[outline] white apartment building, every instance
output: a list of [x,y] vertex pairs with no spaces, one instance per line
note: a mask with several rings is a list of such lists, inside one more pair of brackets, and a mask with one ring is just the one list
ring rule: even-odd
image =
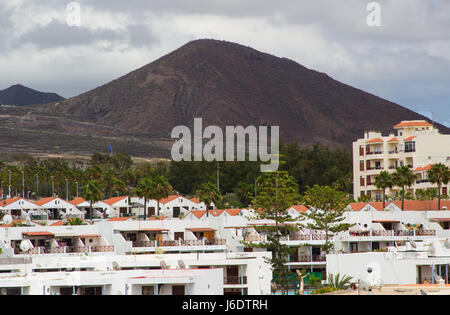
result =
[[[383,170],[393,173],[397,167],[404,166],[410,167],[417,175],[417,181],[408,191],[414,195],[417,189],[437,188],[437,185],[433,185],[428,181],[427,172],[433,164],[440,163],[450,166],[450,135],[443,135],[431,124],[425,121],[404,121],[394,126],[395,132],[384,137],[380,132],[370,131],[365,132],[364,138],[359,139],[353,143],[353,150],[354,198],[369,196],[373,199],[382,200],[382,190],[376,188],[374,184],[376,178]],[[391,190],[387,189],[386,194],[388,196],[401,189],[394,187]],[[448,186],[442,188],[441,194],[448,194]]]

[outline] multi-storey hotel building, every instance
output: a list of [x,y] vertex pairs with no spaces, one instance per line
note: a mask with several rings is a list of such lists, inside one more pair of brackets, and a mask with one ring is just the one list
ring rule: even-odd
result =
[[[380,201],[382,197],[382,189],[377,189],[374,184],[377,176],[384,170],[393,173],[398,166],[408,166],[417,174],[417,178],[416,182],[408,191],[414,195],[417,189],[437,188],[437,185],[429,183],[427,172],[433,164],[440,163],[450,166],[450,135],[443,135],[431,124],[425,121],[403,121],[394,127],[395,132],[383,137],[380,132],[370,131],[365,132],[364,138],[359,139],[353,143],[354,196],[355,200],[359,197],[369,196]],[[397,186],[391,189],[386,191],[388,195],[400,190]],[[441,193],[448,194],[448,187],[443,187]]]

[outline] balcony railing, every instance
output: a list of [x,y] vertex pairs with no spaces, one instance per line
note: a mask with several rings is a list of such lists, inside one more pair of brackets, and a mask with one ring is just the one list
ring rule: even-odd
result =
[[326,257],[319,255],[300,255],[296,256],[291,256],[290,261],[291,262],[322,262],[326,261]]
[[225,276],[224,279],[224,284],[227,285],[243,285],[247,284],[247,278],[246,276],[240,277],[242,276]]
[[78,253],[101,252],[114,252],[115,248],[114,245],[104,245],[100,246],[73,246],[51,247],[46,247],[40,246],[32,248],[26,252],[24,252],[17,248],[14,248],[14,253],[17,254],[38,255],[47,254],[55,254]]
[[369,236],[378,237],[392,237],[397,236],[395,237],[417,236],[435,236],[437,231],[433,230],[373,230],[370,232],[371,231],[357,232],[353,232],[349,231],[349,236],[352,237],[371,237]]
[[267,239],[265,239],[265,235],[248,235],[250,236],[246,236],[244,239],[245,242],[263,242]]
[[148,241],[133,241],[133,247],[149,247],[164,246],[168,247],[181,246],[209,246],[226,245],[226,239],[219,239],[215,238],[210,240],[173,240],[165,240],[161,242],[158,242],[154,240]]

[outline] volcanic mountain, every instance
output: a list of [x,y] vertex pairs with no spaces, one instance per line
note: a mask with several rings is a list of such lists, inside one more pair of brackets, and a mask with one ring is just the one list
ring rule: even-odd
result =
[[65,99],[59,95],[55,93],[48,93],[37,91],[19,84],[16,84],[4,90],[0,90],[0,105],[9,105],[22,106],[29,105],[50,103],[63,100]]
[[[140,131],[157,136],[168,137],[174,126],[183,125],[192,126],[194,117],[203,117],[203,125],[233,126],[264,125],[280,126],[281,137],[286,141],[298,140],[302,146],[317,143],[334,147],[347,146],[367,130],[391,131],[393,126],[400,121],[426,118],[406,108],[332,79],[326,74],[311,70],[291,60],[260,52],[252,48],[229,42],[213,40],[196,40],[149,64],[107,84],[80,95],[55,104],[54,110],[106,125],[114,126],[124,130]],[[449,132],[448,128],[437,124],[440,131]]]

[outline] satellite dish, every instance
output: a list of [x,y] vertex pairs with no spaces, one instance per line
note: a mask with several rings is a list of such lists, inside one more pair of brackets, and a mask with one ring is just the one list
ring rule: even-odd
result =
[[163,269],[164,270],[169,268],[167,264],[163,261],[161,261],[160,264],[161,269]]
[[20,244],[20,249],[24,252],[26,252],[32,248],[32,247],[29,241],[27,240],[23,240]]
[[413,247],[415,250],[417,247],[417,246],[415,242],[410,239],[408,241],[412,248]]
[[184,264],[183,260],[179,259],[181,260],[178,260],[178,265],[180,268],[181,269],[186,269],[185,262]]
[[112,264],[114,270],[120,270],[120,266],[117,261],[113,261]]
[[11,216],[7,214],[7,215],[4,216],[3,219],[4,224],[8,225],[12,223],[12,218]]

